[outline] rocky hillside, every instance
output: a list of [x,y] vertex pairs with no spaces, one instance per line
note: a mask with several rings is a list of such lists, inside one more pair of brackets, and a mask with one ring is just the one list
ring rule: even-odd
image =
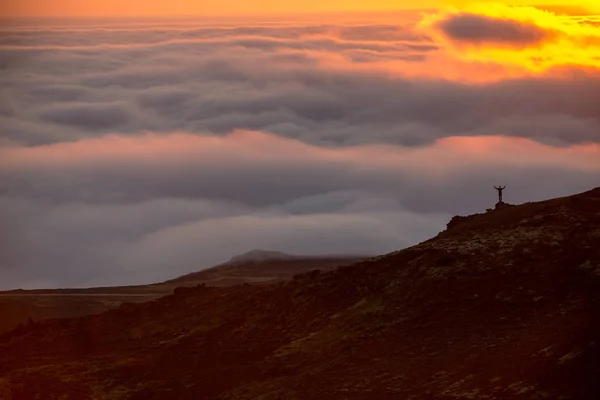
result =
[[600,399],[600,188],[579,195],[495,210],[484,214],[454,219],[447,230],[417,246],[324,273],[317,271],[297,276],[292,282],[263,286],[244,285],[222,288],[202,286],[177,289],[173,295],[139,305],[126,305],[98,316],[35,323],[0,336],[0,398],[15,399],[340,399],[531,399]]

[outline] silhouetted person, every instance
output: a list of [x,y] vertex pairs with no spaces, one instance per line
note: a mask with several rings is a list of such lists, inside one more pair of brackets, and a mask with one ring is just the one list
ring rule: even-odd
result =
[[499,187],[494,186],[495,189],[498,190],[499,202],[501,203],[503,202],[502,195],[502,191],[507,187],[505,186],[497,186]]

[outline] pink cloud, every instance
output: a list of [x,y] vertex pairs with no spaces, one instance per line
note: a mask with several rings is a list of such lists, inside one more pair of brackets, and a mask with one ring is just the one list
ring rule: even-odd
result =
[[185,133],[159,134],[148,134],[136,136],[110,135],[101,137],[34,147],[10,147],[0,148],[0,167],[5,170],[24,169],[43,169],[58,167],[95,167],[135,164],[152,166],[192,163],[213,168],[223,165],[232,166],[267,165],[278,166],[312,164],[316,163],[325,165],[340,163],[355,167],[395,169],[416,168],[419,174],[431,171],[444,171],[448,174],[470,169],[477,165],[499,165],[508,163],[526,168],[536,166],[600,170],[600,144],[586,144],[558,147],[543,144],[529,139],[499,136],[463,137],[448,137],[436,140],[431,146],[407,147],[381,144],[331,148],[310,145],[301,141],[258,131],[236,130],[225,136],[207,136]]

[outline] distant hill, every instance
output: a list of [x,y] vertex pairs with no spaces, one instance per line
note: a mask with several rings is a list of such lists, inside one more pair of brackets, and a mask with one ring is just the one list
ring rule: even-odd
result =
[[235,256],[230,259],[229,263],[235,263],[251,261],[282,260],[287,260],[301,258],[301,257],[288,254],[276,251],[272,251],[255,249],[239,255]]
[[125,302],[139,303],[153,300],[172,293],[176,287],[204,285],[221,287],[244,284],[267,284],[291,279],[294,275],[317,269],[324,271],[362,260],[367,256],[296,256],[274,251],[255,250],[233,257],[226,263],[210,268],[182,276],[165,282],[147,285],[85,288],[81,289],[58,289],[16,290],[0,292],[0,332],[15,328],[18,324],[27,322],[30,318],[35,321],[56,318],[68,318],[100,313],[119,306]]
[[458,399],[514,400],[553,399],[589,400],[600,399],[600,188],[579,195],[503,208],[484,213],[454,219],[438,236],[413,247],[326,272],[304,273],[285,283],[220,287],[202,286],[176,289],[173,294],[149,303],[122,306],[99,315],[34,323],[0,335],[0,397],[19,399],[45,398],[142,400],[361,399],[453,400]]
[[194,286],[200,284],[204,284],[212,286],[229,286],[246,283],[263,284],[292,279],[294,275],[315,270],[327,271],[341,266],[352,264],[370,257],[366,255],[360,256],[306,256],[292,255],[274,251],[254,250],[233,257],[227,262],[214,267],[185,275],[165,282],[159,285]]

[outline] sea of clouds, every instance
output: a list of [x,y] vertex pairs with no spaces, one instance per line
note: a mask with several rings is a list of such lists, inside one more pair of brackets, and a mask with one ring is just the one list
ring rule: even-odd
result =
[[[493,185],[506,184],[505,201],[519,203],[575,193],[600,185],[600,76],[595,70],[574,68],[569,75],[529,74],[498,80],[500,67],[484,63],[467,66],[453,59],[436,40],[416,28],[419,15],[406,13],[395,23],[360,21],[308,21],[122,20],[60,20],[4,22],[0,34],[0,289],[108,285],[157,282],[214,265],[255,247],[299,254],[381,254],[415,244],[438,233],[453,215],[482,212],[497,201]],[[478,43],[494,35],[519,44],[536,33],[485,21],[474,21],[460,17],[443,25],[450,32]],[[493,70],[492,79],[474,79]]]

